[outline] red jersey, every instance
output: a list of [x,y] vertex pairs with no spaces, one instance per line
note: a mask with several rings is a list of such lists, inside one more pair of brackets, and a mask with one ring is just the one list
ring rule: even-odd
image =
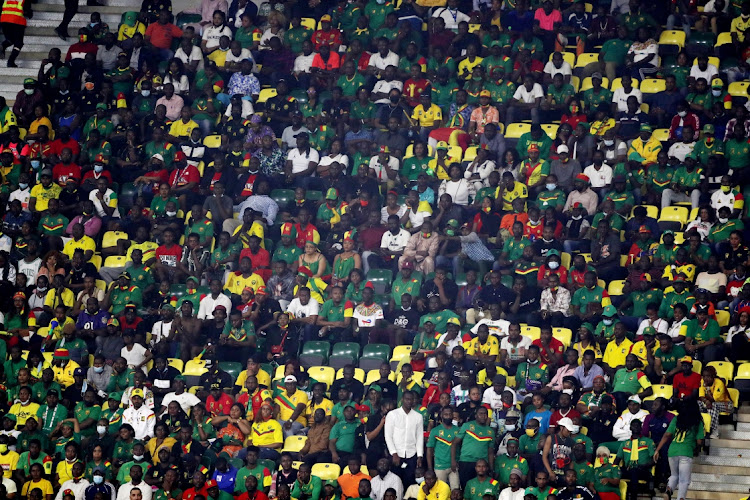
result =
[[226,393],[222,392],[219,398],[215,399],[212,395],[209,395],[206,401],[206,407],[212,417],[223,415],[229,415],[231,407],[234,403],[233,399]]
[[51,153],[58,156],[62,153],[62,149],[69,148],[72,152],[75,158],[80,152],[80,147],[78,142],[70,137],[67,141],[63,141],[59,138],[51,142]]
[[79,166],[73,163],[67,165],[59,163],[53,167],[53,180],[62,187],[65,187],[68,179],[76,179],[76,181],[80,181],[81,177],[81,170]]
[[420,104],[420,98],[425,89],[430,85],[429,81],[423,78],[414,80],[416,79],[408,78],[403,85],[403,94],[406,101],[411,107],[415,107]]
[[695,390],[699,389],[702,379],[698,373],[692,372],[686,377],[681,371],[674,376],[673,383],[673,389],[676,396],[681,399],[687,396],[692,395]]
[[545,264],[539,268],[537,276],[537,280],[540,281],[543,279],[549,279],[550,275],[556,275],[559,277],[561,285],[567,285],[568,279],[568,270],[562,266],[555,270],[549,269]]
[[311,39],[313,46],[315,52],[319,52],[322,45],[331,45],[336,44],[340,45],[342,41],[341,33],[339,29],[332,28],[327,31],[321,29],[314,32]]
[[174,244],[171,248],[167,248],[166,245],[162,245],[157,248],[155,252],[156,259],[161,263],[169,267],[175,268],[177,264],[182,257],[182,248],[180,245]]
[[538,346],[540,351],[540,357],[541,363],[547,364],[553,366],[561,366],[564,362],[562,355],[565,350],[563,343],[553,337],[550,340],[549,347],[552,352],[560,356],[559,361],[556,365],[552,363],[552,361],[548,354],[546,349],[544,348],[540,339],[537,339],[532,342],[532,345]]
[[163,183],[169,183],[169,172],[165,169],[160,169],[162,170],[150,171],[143,174],[143,178],[144,177],[150,180],[153,179],[152,184],[152,190],[153,194],[157,194],[159,190],[159,185]]
[[240,254],[240,262],[244,257],[248,257],[251,261],[252,271],[263,278],[264,282],[268,282],[272,272],[270,268],[270,263],[271,257],[268,251],[262,248],[260,248],[256,254],[253,254],[249,248],[244,248]]
[[172,188],[177,188],[182,187],[190,183],[196,183],[196,187],[194,189],[197,193],[197,185],[200,181],[200,174],[196,167],[188,164],[184,169],[177,168],[171,172],[169,179],[169,183]]
[[97,173],[93,170],[88,170],[83,176],[83,181],[90,180],[95,181],[100,178],[104,178],[108,180],[110,185],[113,181],[112,175],[109,171],[105,170],[100,173]]

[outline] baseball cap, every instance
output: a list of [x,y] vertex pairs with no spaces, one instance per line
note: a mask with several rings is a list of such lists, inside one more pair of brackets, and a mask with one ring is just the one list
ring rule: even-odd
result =
[[685,356],[679,359],[680,363],[686,363],[693,364],[693,358],[690,356]]
[[144,393],[142,389],[138,388],[134,388],[131,393],[130,397],[139,397],[143,398],[144,397]]
[[617,313],[617,309],[612,305],[608,305],[604,307],[602,314],[602,316],[611,317],[615,316]]
[[480,92],[480,97],[491,97],[491,93],[490,91],[485,89]]
[[628,403],[633,402],[638,403],[636,404],[641,404],[641,398],[637,395],[633,395],[629,397],[627,401]]
[[558,426],[563,427],[572,432],[575,428],[575,426],[572,420],[573,419],[567,418],[569,417],[564,417],[559,420],[557,424]]
[[594,72],[591,76],[592,80],[595,79],[597,79],[602,80],[603,78],[602,73],[598,72]]
[[414,263],[413,261],[409,259],[405,259],[401,265],[402,269],[414,269]]
[[563,153],[568,153],[569,151],[568,145],[562,144],[558,146],[556,151],[557,151],[558,154]]
[[164,162],[164,158],[161,154],[157,153],[156,153],[150,158],[155,159],[156,159],[160,161]]
[[295,383],[297,382],[297,378],[293,375],[287,375],[284,379],[284,383]]
[[331,22],[332,20],[331,16],[327,14],[326,14],[322,16],[321,16],[320,20],[321,24],[323,22]]
[[325,199],[329,200],[333,200],[337,199],[339,195],[337,189],[332,187],[327,190]]

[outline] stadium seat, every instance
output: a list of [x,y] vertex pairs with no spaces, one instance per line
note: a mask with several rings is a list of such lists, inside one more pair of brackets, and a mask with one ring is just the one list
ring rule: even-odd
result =
[[235,381],[239,375],[241,371],[243,371],[245,367],[241,363],[237,362],[227,361],[219,361],[219,368],[224,371],[232,377],[233,381]]
[[575,64],[572,68],[583,68],[589,64],[593,63],[598,62],[599,58],[599,53],[598,52],[594,53],[583,53],[578,55],[576,59]]
[[313,31],[317,30],[317,23],[316,19],[307,17],[303,17],[300,24],[301,26]]
[[661,55],[676,54],[685,47],[686,35],[684,31],[678,30],[666,30],[661,32],[659,39],[659,52]]
[[[720,68],[721,64],[721,60],[717,57],[708,57],[708,64],[713,65],[717,68]],[[697,58],[695,58],[692,63],[693,65],[697,65],[698,63]]]
[[713,361],[706,364],[706,366],[711,366],[715,368],[717,373],[717,376],[721,378],[728,384],[733,381],[734,375],[734,366],[731,362],[725,361]]
[[313,201],[318,201],[323,200],[324,195],[322,191],[314,190],[308,190],[306,195],[308,200]]
[[554,124],[542,124],[541,126],[544,131],[552,140],[556,139],[557,133],[559,126],[560,125],[552,123]]
[[669,129],[655,129],[653,132],[652,137],[657,140],[661,142],[665,142],[669,140]]
[[746,81],[737,81],[729,84],[728,93],[734,97],[742,97],[746,98],[750,97],[750,95],[748,92],[748,87],[750,86],[750,82]]
[[370,268],[365,279],[373,284],[374,286],[375,293],[382,294],[389,290],[391,286],[393,278],[393,272],[389,269]]
[[683,206],[669,206],[663,208],[658,219],[659,228],[663,231],[670,229],[674,231],[677,230],[681,230],[688,222],[689,209]]
[[119,240],[129,240],[129,237],[127,233],[120,231],[107,231],[102,238],[102,249],[106,249],[116,247]]
[[298,453],[304,446],[307,440],[307,436],[301,436],[294,435],[287,437],[284,441],[282,452],[294,453]]
[[199,377],[209,371],[206,367],[206,362],[203,358],[199,360],[193,359],[186,363],[184,368],[183,375],[187,377]]
[[[364,384],[365,386],[369,386],[374,383],[378,381],[380,377],[379,369],[372,369],[367,372]],[[395,381],[396,377],[395,372],[391,371],[388,378],[392,381]]]
[[[364,370],[360,368],[355,368],[354,379],[364,384],[366,375]],[[336,370],[335,377],[337,380],[343,378],[343,368]],[[337,396],[333,395],[331,396],[335,398]]]
[[104,267],[125,267],[127,260],[126,256],[108,256],[104,261]]
[[[622,86],[622,78],[615,78],[612,82],[610,86],[609,90],[613,92],[618,89],[623,87]],[[638,89],[639,89],[639,82],[637,79],[633,78],[632,80],[632,84],[633,88]]]
[[557,327],[552,330],[553,337],[563,343],[566,348],[570,347],[572,340],[573,334],[572,330],[567,328]]
[[531,124],[527,123],[512,123],[508,125],[505,134],[505,139],[518,139],[525,133],[530,132],[531,128]]
[[256,104],[263,104],[269,99],[276,96],[277,92],[276,88],[264,88],[266,89],[261,89],[257,99]]
[[221,147],[221,135],[210,135],[205,137],[203,141],[203,145],[210,149],[217,149]]
[[311,366],[307,371],[308,376],[318,382],[325,383],[329,390],[335,379],[335,369],[329,366]]
[[668,400],[672,397],[673,393],[673,385],[663,385],[655,384],[652,385],[653,393],[652,395],[644,398],[644,401],[651,401],[657,398],[662,397]]
[[273,189],[270,194],[270,198],[274,200],[279,206],[279,210],[282,211],[289,207],[294,202],[295,198],[295,194],[294,190],[290,189]]
[[720,47],[723,45],[733,44],[732,36],[731,32],[723,32],[718,34],[716,42],[714,46],[716,48]]
[[459,146],[449,146],[448,153],[447,153],[449,158],[451,158],[454,162],[459,163],[462,161],[463,149]]
[[572,258],[571,254],[567,253],[568,252],[563,252],[561,255],[561,266],[567,269],[570,269]]
[[299,359],[301,365],[308,367],[327,364],[331,346],[329,342],[325,341],[309,341],[304,343]]
[[176,358],[167,358],[167,365],[173,367],[182,373],[184,369],[184,363],[182,359]]
[[390,355],[390,346],[387,344],[366,344],[363,349],[362,355],[359,360],[359,367],[366,371],[377,370],[383,362],[388,362]]
[[94,255],[93,255],[89,261],[89,263],[90,263],[96,267],[97,271],[99,270],[102,265],[103,260],[101,255],[96,254]]
[[334,345],[328,361],[328,364],[335,369],[339,369],[348,364],[356,364],[359,357],[360,347],[359,343],[349,342],[339,342]]
[[463,158],[462,162],[470,162],[474,160],[476,158],[478,149],[476,146],[469,146],[464,152]]
[[637,206],[641,206],[646,208],[647,212],[647,216],[656,219],[658,218],[659,208],[653,205],[635,205],[631,211],[629,219],[633,217],[633,211]]
[[[581,83],[580,91],[582,92],[589,89],[593,88],[592,77],[585,77]],[[602,82],[602,87],[608,89],[610,83],[607,77],[603,77]]]
[[[369,475],[369,471],[366,465],[361,465],[360,468],[360,470],[363,474],[368,475]],[[348,465],[342,470],[342,474],[346,474],[350,473],[350,471]]]
[[[413,144],[409,144],[406,149],[404,155],[404,159],[414,156],[413,149]],[[427,156],[434,157],[434,150],[431,145],[430,147],[428,144]]]
[[[576,57],[574,53],[570,52],[559,52],[562,54],[563,60],[564,61],[568,63],[571,67],[571,68],[575,67],[576,59]],[[554,54],[554,52],[549,54],[548,61],[552,61],[552,58]]]
[[531,326],[523,326],[522,324],[521,331],[521,335],[528,337],[533,341],[540,338],[541,330],[539,327]]
[[702,419],[703,417],[705,435],[705,439],[709,439],[711,430],[711,418],[710,414],[706,413],[701,413]]
[[718,321],[720,327],[725,327],[729,325],[730,318],[731,316],[729,312],[724,310],[716,310],[716,315],[717,323]]
[[[422,382],[424,378],[425,373],[423,372],[414,372],[412,378],[413,381],[422,384]],[[399,372],[396,377],[396,385],[400,384],[403,379],[403,375]]]
[[399,365],[403,362],[408,362],[410,358],[412,347],[411,345],[399,345],[394,348],[390,361],[392,370],[396,370]]
[[589,263],[593,260],[591,256],[591,253],[581,253],[578,255],[581,255],[587,263]]
[[609,284],[608,288],[608,292],[610,296],[618,296],[623,295],[623,291],[625,283],[625,280],[612,280]]
[[319,478],[323,481],[336,480],[340,475],[341,470],[338,464],[332,463],[315,463],[312,467],[311,474]]

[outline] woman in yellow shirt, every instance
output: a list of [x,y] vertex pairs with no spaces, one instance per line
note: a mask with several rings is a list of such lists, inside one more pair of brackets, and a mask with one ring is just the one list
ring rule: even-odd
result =
[[720,413],[731,413],[733,410],[733,405],[724,381],[717,377],[717,373],[715,367],[711,366],[705,366],[702,371],[702,379],[699,394],[698,405],[702,413],[709,413],[711,420],[710,428],[711,430],[710,437],[715,439],[719,437],[719,417]]
[[39,136],[39,126],[43,125],[47,127],[47,139],[52,140],[54,139],[54,132],[51,121],[46,115],[46,105],[37,105],[34,110],[35,118],[30,124],[27,132],[26,139],[40,140],[43,137]]
[[74,442],[70,442],[65,447],[65,459],[59,462],[56,468],[56,483],[61,485],[65,482],[73,478],[72,471],[74,465],[79,462],[79,458],[77,455],[78,445]]
[[264,459],[278,460],[279,456],[279,452],[283,447],[284,438],[282,428],[278,421],[273,418],[273,407],[269,402],[265,402],[261,405],[260,414],[253,425],[249,438],[251,444],[260,448],[259,458]]
[[579,342],[575,343],[573,347],[578,353],[579,365],[582,361],[583,355],[587,350],[594,350],[596,360],[602,360],[603,354],[600,347],[593,337],[594,327],[589,323],[584,323],[579,330]]
[[29,492],[37,488],[42,490],[45,500],[53,500],[54,492],[51,482],[43,477],[44,473],[44,468],[40,463],[31,464],[30,471],[31,480],[25,482],[22,488],[21,497],[28,498]]
[[177,442],[175,438],[169,436],[169,429],[166,424],[162,423],[156,424],[154,432],[155,436],[150,439],[146,445],[146,449],[151,457],[153,462],[155,465],[159,463],[159,450],[166,449],[170,451],[170,454],[173,446]]
[[308,420],[308,426],[312,425],[314,421],[313,415],[318,408],[323,409],[327,417],[330,417],[333,404],[331,400],[325,397],[325,384],[321,383],[316,383],[312,389],[312,397],[308,403],[306,409],[306,416]]

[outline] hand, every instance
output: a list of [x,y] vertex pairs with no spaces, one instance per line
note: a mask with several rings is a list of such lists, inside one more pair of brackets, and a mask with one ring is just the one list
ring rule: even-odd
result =
[[392,456],[392,462],[395,467],[399,467],[401,463],[401,460],[397,453],[396,455],[395,452]]
[[289,421],[288,421],[284,423],[284,429],[289,430],[291,429],[292,423]]
[[660,454],[660,452],[658,451],[656,451],[653,458],[654,462],[658,462]]
[[423,459],[422,457],[418,457],[417,460],[417,468],[421,468],[423,465]]

